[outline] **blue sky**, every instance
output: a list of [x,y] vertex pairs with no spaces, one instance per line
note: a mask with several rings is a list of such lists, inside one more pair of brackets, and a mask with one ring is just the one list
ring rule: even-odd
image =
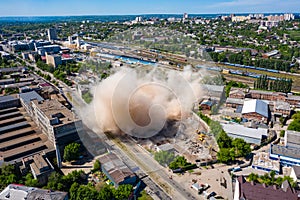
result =
[[300,0],[0,0],[0,16],[35,16],[58,15],[101,15],[124,14],[142,14],[169,13],[173,14],[176,13],[180,14],[185,12],[198,14],[213,13],[232,13],[255,12],[300,12]]

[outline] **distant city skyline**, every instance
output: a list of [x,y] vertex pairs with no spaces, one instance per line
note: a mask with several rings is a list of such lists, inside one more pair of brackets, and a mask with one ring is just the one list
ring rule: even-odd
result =
[[154,0],[150,1],[142,0],[132,0],[128,1],[124,0],[115,0],[111,1],[93,0],[84,1],[80,0],[12,0],[8,1],[0,0],[0,16],[57,16],[80,15],[131,15],[142,14],[178,14],[186,12],[196,14],[235,13],[279,13],[290,12],[295,13],[300,11],[300,0],[250,0],[252,1],[244,0],[214,0],[213,2],[204,0]]

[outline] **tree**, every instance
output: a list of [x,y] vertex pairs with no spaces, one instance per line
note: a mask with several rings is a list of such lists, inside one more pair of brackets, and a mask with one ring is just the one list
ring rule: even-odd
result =
[[101,164],[99,160],[97,159],[94,164],[93,167],[93,171],[95,172],[101,170]]
[[251,173],[248,177],[248,180],[251,181],[258,182],[258,178],[259,178],[258,174]]
[[231,146],[232,140],[226,133],[222,128],[221,134],[220,132],[218,139],[217,137],[217,142],[219,146],[219,148],[230,148]]
[[154,155],[154,159],[162,165],[169,165],[175,158],[175,156],[173,152],[165,151],[158,151],[160,152],[156,152]]
[[233,151],[229,148],[221,148],[217,154],[218,160],[223,163],[227,163],[231,161],[235,160],[235,158],[234,151]]
[[96,199],[98,195],[97,191],[92,187],[89,185],[80,185],[77,191],[76,198],[76,200],[89,200]]
[[251,151],[250,144],[246,143],[243,139],[239,138],[235,138],[232,142],[232,145],[235,151],[235,156],[238,157],[243,157],[248,155]]
[[33,187],[38,187],[39,185],[39,183],[37,179],[34,179],[32,174],[30,173],[28,173],[25,178],[26,178],[25,183],[26,186]]
[[169,165],[169,168],[173,170],[175,169],[182,168],[188,165],[190,165],[190,163],[188,163],[184,156],[180,156],[176,157]]
[[59,184],[61,184],[62,177],[59,173],[55,172],[54,172],[52,173],[51,174],[48,179],[48,182],[46,188],[54,190],[58,190],[60,188],[61,191],[63,189],[60,187],[63,187]]
[[79,154],[80,144],[76,143],[72,143],[70,144],[66,146],[65,145],[64,152],[64,157],[63,155],[64,160],[68,161],[77,160],[79,158]]
[[111,187],[109,186],[106,185],[106,186],[102,188],[98,194],[98,199],[101,200],[109,200],[113,199],[114,195],[113,193],[113,189],[109,188]]
[[125,185],[120,185],[117,189],[113,191],[115,199],[117,200],[121,200],[128,199],[128,198],[132,191],[133,187],[132,185],[127,184]]
[[295,119],[289,124],[288,129],[289,130],[298,131],[299,133],[300,129],[300,120],[299,119]]
[[79,184],[76,182],[74,182],[71,186],[69,191],[70,199],[71,200],[76,200],[77,192],[79,188]]

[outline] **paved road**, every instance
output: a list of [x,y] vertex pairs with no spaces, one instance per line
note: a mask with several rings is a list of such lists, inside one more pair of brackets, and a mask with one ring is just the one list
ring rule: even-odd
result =
[[179,183],[174,180],[169,178],[171,174],[164,168],[155,161],[151,155],[151,154],[141,147],[139,146],[133,141],[127,137],[128,138],[123,138],[121,139],[123,146],[124,144],[129,152],[130,156],[134,156],[134,159],[137,164],[138,165],[158,184],[162,186],[169,193],[171,193],[172,199],[176,199],[181,200],[185,199],[190,200],[194,199],[198,199],[201,197],[197,196],[197,197],[192,194],[185,188]]
[[[160,188],[157,184],[153,182],[149,176],[147,176],[145,172],[140,168],[138,168],[135,172],[140,178],[145,177],[142,179],[144,182],[149,188],[151,192],[150,195],[155,199],[167,200],[171,200],[171,197]],[[127,154],[123,151],[116,145],[111,141],[106,141],[110,147],[110,151],[116,154],[120,157],[121,157],[123,161],[129,168],[134,169],[137,167],[137,164],[129,158]]]

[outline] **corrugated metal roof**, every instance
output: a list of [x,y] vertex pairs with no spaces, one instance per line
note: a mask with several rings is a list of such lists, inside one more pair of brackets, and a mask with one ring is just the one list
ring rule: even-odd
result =
[[45,99],[41,97],[38,93],[34,91],[31,91],[29,92],[19,94],[20,100],[21,98],[24,102],[25,103],[28,105],[29,105],[30,101],[37,99],[35,100],[40,101],[41,101]]
[[269,117],[268,106],[268,104],[264,101],[256,99],[252,99],[254,100],[245,101],[243,106],[242,113],[242,114],[251,113],[257,113],[265,117]]
[[6,96],[0,96],[0,103],[2,103],[16,99],[16,98],[10,95]]
[[223,128],[223,130],[227,133],[228,133],[245,137],[248,137],[257,139],[261,139],[263,135],[267,135],[267,129],[257,128],[258,129],[253,128],[249,128],[242,126],[244,125],[234,124],[222,124]]
[[300,132],[295,131],[287,130],[285,134],[286,134],[285,137],[285,145],[288,146],[300,148]]

